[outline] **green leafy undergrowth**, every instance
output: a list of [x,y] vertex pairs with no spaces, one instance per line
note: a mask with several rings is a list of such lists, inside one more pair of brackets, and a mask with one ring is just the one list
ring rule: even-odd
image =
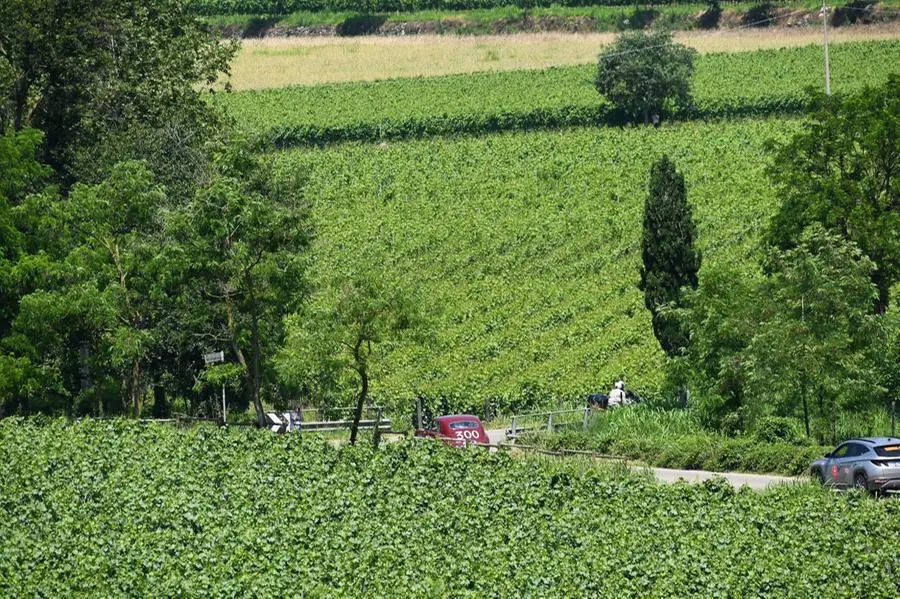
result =
[[[594,89],[595,65],[589,65],[538,70],[478,73],[426,78],[415,78],[215,94],[212,100],[228,109],[248,135],[257,139],[263,147],[282,147],[344,141],[366,141],[454,134],[474,134],[500,131],[616,123],[622,119]],[[808,47],[698,56],[694,79],[695,108],[679,117],[725,118],[799,113],[807,106],[807,87],[821,87],[821,47]],[[866,84],[881,83],[900,61],[900,41],[840,43],[831,46],[832,89],[837,93],[853,92]]]
[[787,475],[798,475],[807,473],[811,462],[825,454],[831,448],[817,445],[799,445],[783,442],[767,443],[748,437],[728,438],[710,434],[702,434],[670,438],[650,437],[635,437],[609,438],[579,431],[566,431],[559,433],[534,435],[523,438],[523,442],[534,443],[554,450],[565,449],[584,450],[632,458],[653,466],[681,469],[695,469],[722,472],[772,473]]
[[737,596],[896,597],[900,591],[900,559],[895,548],[900,529],[900,501],[878,501],[859,494],[837,495],[806,484],[759,493],[718,483],[663,486],[638,475],[597,469],[586,463],[515,457],[476,449],[456,450],[431,441],[390,443],[377,451],[364,447],[335,449],[323,442],[248,429],[174,428],[123,421],[67,423],[6,419],[0,423],[0,589],[2,596],[351,596],[485,596],[608,597]]

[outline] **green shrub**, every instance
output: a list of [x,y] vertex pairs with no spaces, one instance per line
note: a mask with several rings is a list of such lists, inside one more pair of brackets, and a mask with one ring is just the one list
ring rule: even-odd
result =
[[754,426],[752,432],[753,437],[762,442],[772,443],[781,442],[795,443],[802,439],[797,421],[794,419],[782,417],[768,416],[760,419]]

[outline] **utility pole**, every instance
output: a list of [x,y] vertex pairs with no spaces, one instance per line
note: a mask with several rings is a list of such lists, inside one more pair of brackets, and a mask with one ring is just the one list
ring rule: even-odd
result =
[[821,11],[823,22],[824,50],[825,81],[826,95],[831,96],[830,75],[829,53],[828,46],[828,32],[827,28],[828,12],[828,8],[823,0],[823,3]]

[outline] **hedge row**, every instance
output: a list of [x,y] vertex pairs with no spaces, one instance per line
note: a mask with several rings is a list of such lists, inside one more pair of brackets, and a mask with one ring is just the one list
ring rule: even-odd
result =
[[[458,10],[485,9],[505,7],[529,8],[559,6],[568,7],[591,6],[628,6],[635,4],[629,0],[189,0],[189,8],[197,14],[207,16],[237,14],[283,15],[301,11],[314,12],[350,12],[367,13],[390,12],[405,12],[427,10]],[[661,0],[655,5],[678,4],[696,4],[696,2],[681,2],[669,0]]]
[[[257,142],[260,148],[276,147],[280,149],[302,146],[355,141],[367,142],[458,134],[467,135],[494,133],[515,130],[526,130],[599,125],[619,125],[625,122],[624,117],[604,102],[593,106],[575,105],[506,112],[454,115],[440,115],[393,120],[365,121],[336,125],[300,124],[276,126],[258,135]],[[706,102],[692,111],[670,116],[679,120],[782,116],[800,113],[808,106],[808,98],[798,96],[776,96],[733,101],[718,99]]]
[[720,472],[732,471],[758,473],[775,473],[787,475],[798,475],[807,473],[811,462],[832,449],[817,445],[801,445],[784,442],[776,443],[761,442],[750,437],[729,438],[715,435],[695,435],[672,438],[633,437],[613,439],[581,431],[565,431],[558,433],[526,436],[523,442],[535,443],[552,450],[572,449],[624,456],[645,462],[652,466],[683,469],[696,469]]

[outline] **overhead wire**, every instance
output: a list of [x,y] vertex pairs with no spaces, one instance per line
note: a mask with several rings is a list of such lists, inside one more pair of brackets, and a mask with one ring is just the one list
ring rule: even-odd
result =
[[[797,10],[781,15],[777,15],[749,23],[740,26],[717,30],[714,35],[724,35],[735,32],[758,27],[763,24],[801,14],[808,14],[808,10]],[[610,58],[644,52],[666,46],[668,44],[663,43],[650,46],[608,54],[601,55],[602,60]]]

